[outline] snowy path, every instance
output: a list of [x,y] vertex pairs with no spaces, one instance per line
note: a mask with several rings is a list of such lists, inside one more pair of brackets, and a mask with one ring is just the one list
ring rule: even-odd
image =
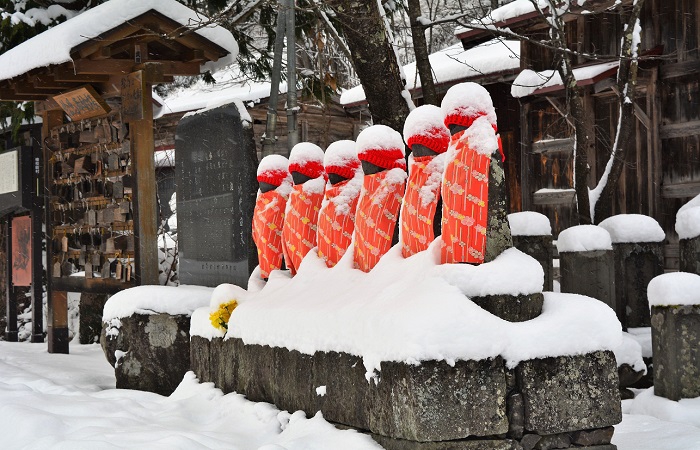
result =
[[[185,379],[173,396],[165,397],[145,392],[114,389],[114,376],[98,345],[83,346],[71,345],[71,355],[49,355],[44,344],[19,344],[0,341],[0,449],[102,449],[125,448],[176,449],[306,450],[311,449],[358,450],[379,448],[371,439],[355,432],[337,430],[319,416],[307,420],[299,413],[291,415],[264,403],[254,403],[237,394],[224,395],[210,384],[199,384],[192,378]],[[666,402],[645,392],[634,402],[625,402],[625,410],[636,414],[625,414],[623,423],[617,426],[613,442],[622,450],[700,450],[700,398],[682,402]],[[654,414],[667,420],[662,420],[643,414]]]

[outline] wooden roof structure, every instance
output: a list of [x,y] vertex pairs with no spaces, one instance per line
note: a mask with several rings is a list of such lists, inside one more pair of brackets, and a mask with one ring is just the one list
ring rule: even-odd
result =
[[[104,98],[119,96],[119,77],[151,66],[152,83],[171,82],[176,75],[198,75],[205,63],[218,61],[233,52],[217,43],[157,10],[151,9],[95,36],[86,38],[79,44],[70,49],[70,60],[63,63],[34,68],[16,76],[0,81],[0,99],[12,101],[44,101],[55,95],[89,84]],[[46,34],[82,17],[81,15],[45,32],[7,52],[26,53],[26,58],[31,58],[31,41],[50,38]],[[115,2],[125,3],[129,0],[113,0],[87,12],[94,12],[104,5]],[[0,58],[0,66],[4,62],[2,54]]]

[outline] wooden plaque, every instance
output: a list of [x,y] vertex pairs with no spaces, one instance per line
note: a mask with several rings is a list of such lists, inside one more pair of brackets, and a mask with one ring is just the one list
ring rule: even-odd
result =
[[21,216],[12,218],[12,282],[14,286],[31,286],[32,262],[31,216]]
[[122,118],[127,122],[144,119],[144,115],[145,107],[144,102],[145,98],[144,93],[146,86],[143,77],[142,72],[138,71],[130,74],[123,77],[121,82],[120,91],[122,99]]
[[85,85],[75,90],[62,94],[54,96],[53,98],[73,121],[77,121],[107,114],[110,110],[110,108],[96,91],[89,85]]

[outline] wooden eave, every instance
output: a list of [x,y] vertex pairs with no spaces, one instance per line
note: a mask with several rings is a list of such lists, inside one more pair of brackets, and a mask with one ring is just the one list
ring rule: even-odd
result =
[[[497,29],[509,29],[514,32],[526,35],[532,32],[548,28],[550,26],[543,20],[543,16],[538,11],[532,11],[521,15],[509,18],[503,21],[499,21],[490,25]],[[569,22],[578,18],[584,10],[590,14],[594,15],[618,5],[616,0],[591,0],[585,4],[585,8],[576,6],[572,12],[564,16],[565,22]],[[486,29],[469,29],[455,36],[461,41],[465,49],[470,48],[500,35],[496,32]],[[621,5],[624,6],[632,3],[632,0],[622,0]],[[547,9],[545,9],[543,14],[547,15]]]
[[[505,81],[512,78],[519,73],[521,69],[517,68],[518,69],[511,69],[485,74],[480,74],[469,77],[460,78],[444,82],[436,83],[435,86],[438,92],[445,92],[452,86],[459,83],[471,81],[481,84],[490,84]],[[356,112],[368,105],[367,99],[343,105],[343,108],[349,112]],[[414,99],[422,97],[422,87],[408,89]]]
[[[602,81],[610,78],[616,76],[618,69],[618,65],[596,75],[588,78],[577,79],[577,86],[584,87],[594,85]],[[554,85],[536,89],[532,94],[520,98],[520,100],[525,100],[534,97],[562,93],[564,92],[564,84],[556,84]],[[577,66],[573,70],[583,67],[587,67],[585,66]]]
[[[72,61],[57,65],[35,69],[13,78],[0,81],[0,99],[11,101],[35,101],[46,100],[60,93],[72,90],[89,83],[102,95],[106,97],[118,94],[117,86],[121,76],[150,66],[155,77],[147,81],[154,83],[173,81],[173,76],[198,75],[202,64],[219,59],[229,54],[227,50],[157,11],[151,10],[73,48],[71,52]],[[138,62],[138,50],[141,54]]]

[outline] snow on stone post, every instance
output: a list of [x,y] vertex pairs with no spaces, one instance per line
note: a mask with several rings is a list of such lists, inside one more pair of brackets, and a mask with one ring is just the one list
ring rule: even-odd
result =
[[614,259],[610,234],[603,228],[593,225],[580,225],[566,229],[560,233],[557,242],[557,247],[560,257],[561,281],[561,292],[585,295],[601,300],[615,310],[615,292]]
[[615,289],[615,295],[616,313],[624,329],[650,326],[650,320],[647,296],[647,284],[655,277],[664,273],[663,242],[666,236],[662,228],[652,217],[636,214],[624,214],[611,217],[601,222],[599,226],[607,230],[611,237],[614,255]]
[[512,235],[513,244],[516,248],[526,254],[530,255],[538,261],[544,270],[544,291],[553,291],[553,241],[550,221],[545,215],[536,212],[526,211],[507,215]]
[[659,275],[650,282],[648,288],[648,296],[651,309],[651,330],[654,367],[654,394],[676,401],[685,398],[700,397],[700,275],[680,272]]
[[680,271],[697,274],[700,275],[700,195],[699,195],[680,208],[677,214],[675,227],[679,237],[679,241]]

